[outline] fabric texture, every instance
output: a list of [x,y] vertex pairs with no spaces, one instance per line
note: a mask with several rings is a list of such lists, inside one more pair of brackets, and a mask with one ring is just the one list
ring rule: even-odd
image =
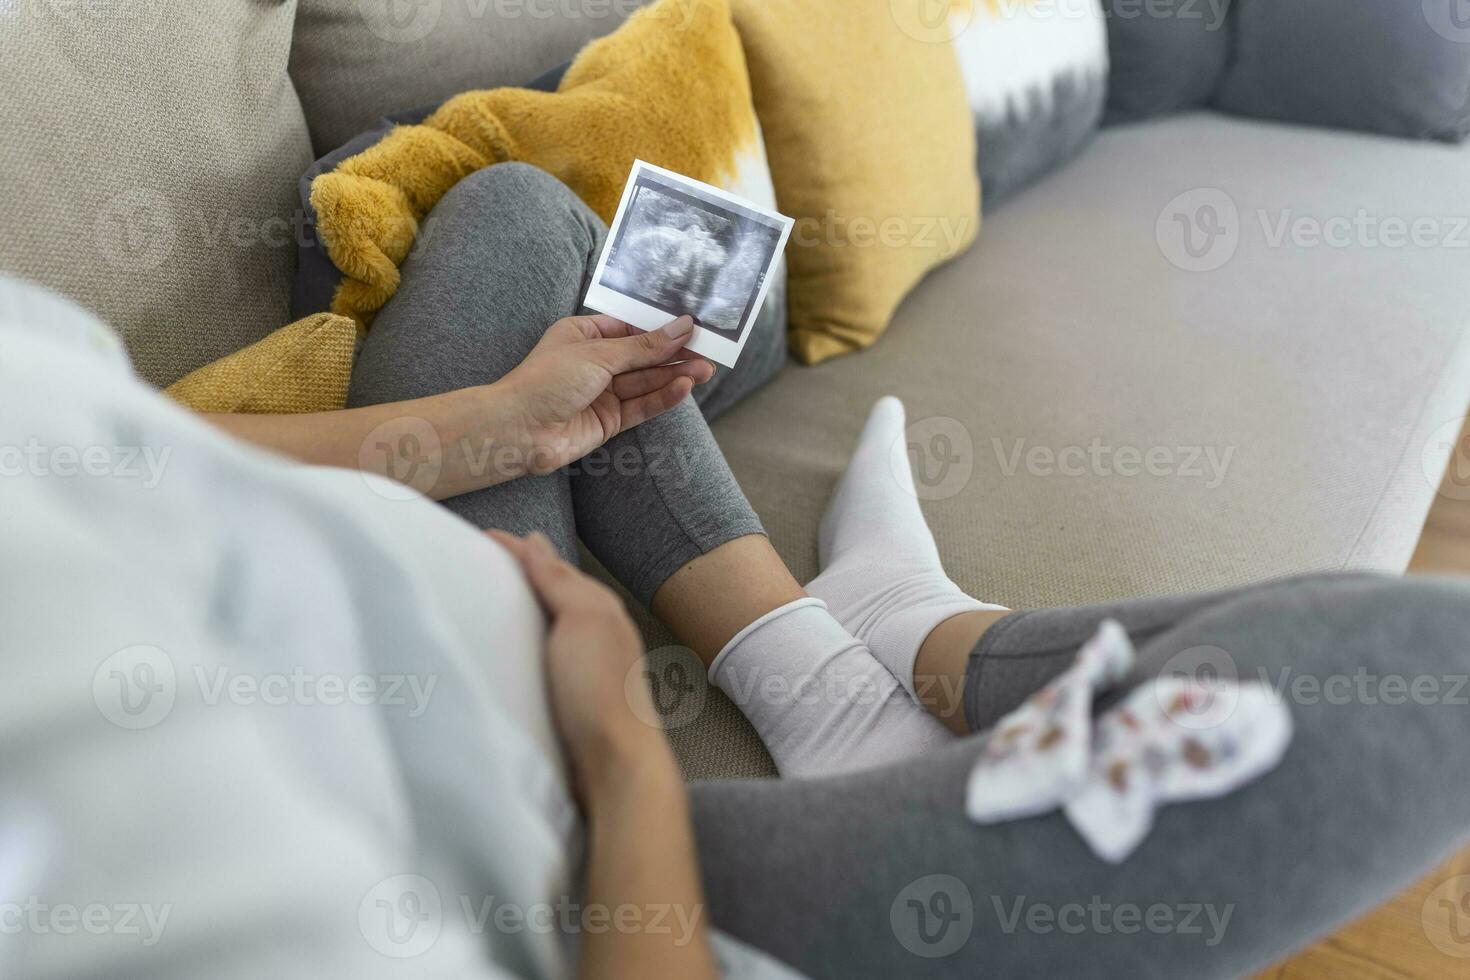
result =
[[821,600],[807,596],[771,611],[735,634],[709,666],[708,677],[739,708],[759,734],[784,778],[824,778],[913,758],[947,745],[954,735],[909,696],[890,671],[828,612]]
[[[312,185],[317,176],[333,171],[344,161],[377,144],[397,127],[421,124],[440,104],[435,104],[393,112],[315,161],[299,179],[298,190],[304,219],[292,299],[292,315],[299,318],[330,309],[333,297],[342,279],[342,273],[334,264],[316,235],[316,216],[310,200]],[[538,91],[555,92],[569,64],[565,63],[525,83],[524,87]]]
[[[965,814],[966,781],[988,738],[975,735],[914,760],[834,779],[707,782],[690,787],[697,840],[711,913],[721,926],[816,978],[1133,977],[1162,980],[1247,977],[1378,905],[1464,845],[1470,785],[1444,778],[1444,759],[1454,758],[1470,732],[1459,681],[1470,668],[1463,637],[1470,626],[1470,590],[1463,581],[1405,580],[1367,576],[1323,576],[1266,586],[1245,596],[1151,611],[1152,599],[1131,604],[1119,618],[1161,626],[1147,642],[1137,641],[1138,662],[1126,681],[1097,707],[1105,713],[1153,679],[1175,675],[1181,654],[1204,646],[1227,650],[1241,679],[1262,679],[1286,698],[1295,731],[1280,765],[1226,797],[1159,809],[1149,837],[1120,865],[1100,860],[1059,812],[991,826],[976,826]],[[1102,623],[1098,611],[1045,610],[1021,614],[992,650],[1010,660],[1050,653],[1059,630],[1090,637]],[[1362,673],[1376,679],[1425,677],[1437,685],[1438,699],[1292,697],[1297,678],[1351,679]]]
[[911,695],[920,696],[914,670],[918,652],[933,628],[959,614],[1005,608],[983,603],[965,594],[945,573],[921,508],[909,460],[903,404],[888,396],[874,406],[821,523],[818,544],[822,573],[805,585],[808,593],[822,600],[834,617],[869,649]]
[[0,190],[0,270],[44,284],[103,317],[122,335],[140,375],[160,388],[286,324],[295,247],[293,180],[312,159],[304,118],[286,71],[296,2],[223,4],[26,2],[0,5],[0,116],[6,120],[0,163],[6,177]]
[[[544,172],[522,163],[491,165],[460,182],[435,208],[436,231],[405,263],[402,289],[386,306],[365,341],[351,380],[350,406],[412,399],[494,381],[517,366],[555,320],[576,313],[607,231],[599,219],[563,185]],[[614,438],[582,460],[549,475],[520,478],[444,501],[447,507],[478,527],[545,533],[566,558],[576,560],[578,538],[645,604],[668,576],[690,560],[731,539],[763,531],[739,489],[693,400]],[[764,357],[699,387],[725,387],[719,396],[736,399],[762,380],[748,370]],[[751,340],[781,350],[780,337],[765,335]],[[484,275],[485,268],[505,270],[503,275]]]
[[640,158],[732,191],[766,207],[775,203],[759,129],[751,102],[742,53],[725,0],[661,0],[631,17],[617,32],[584,48],[562,78],[557,94],[515,88],[467,92],[444,103],[419,125],[399,127],[379,142],[314,180],[311,198],[318,236],[344,277],[333,299],[332,310],[366,324],[398,287],[399,268],[434,203],[461,178],[494,162],[518,161],[536,164],[564,181],[605,221],[611,220],[633,161]]
[[[1,881],[8,904],[39,910],[41,924],[6,937],[6,975],[87,975],[156,980],[198,977],[203,954],[211,978],[426,977],[551,980],[575,973],[579,905],[584,834],[544,685],[544,617],[514,558],[439,506],[383,479],[343,469],[301,466],[233,440],[139,384],[102,326],[71,304],[0,276],[0,442],[103,449],[113,466],[76,475],[36,472],[0,480],[0,612],[8,626],[7,669],[16,683],[0,692],[6,790],[0,802]],[[792,971],[716,930],[711,941],[726,978],[795,980]],[[48,910],[88,910],[72,929]],[[96,928],[96,911],[111,911],[108,928]]]
[[1138,686],[1123,701],[1093,720],[1091,707],[1098,694],[1121,682],[1138,658],[1124,629],[1108,619],[1077,653],[1073,665],[997,724],[969,777],[966,790],[966,812],[976,823],[993,824],[1060,810],[1099,858],[1117,864],[1132,855],[1147,836],[1160,806],[1215,798],[1233,792],[1278,764],[1292,736],[1291,717],[1285,705],[1266,685],[1233,677],[1164,675]]
[[[802,583],[817,575],[819,524],[874,400],[897,394],[908,408],[908,439],[921,501],[947,573],[968,594],[1013,608],[1064,606],[1139,596],[1213,591],[1312,570],[1405,569],[1462,423],[1470,384],[1470,281],[1464,274],[1464,186],[1470,186],[1470,149],[1286,127],[1201,112],[1105,130],[1044,194],[1023,194],[988,218],[985,243],[935,275],[907,300],[881,344],[864,355],[781,376],[715,423],[714,434],[779,553]],[[688,773],[703,777],[772,772],[749,728],[717,701],[673,732]],[[1221,199],[1198,191],[1222,191],[1239,213],[1237,246],[1218,269],[1198,273],[1175,266],[1159,237],[1158,218]],[[1351,218],[1367,203],[1370,229],[1395,216],[1445,215],[1430,245],[1303,247],[1275,237],[1281,220]],[[655,648],[673,641],[651,624],[647,634]]]
[[968,248],[979,229],[979,182],[976,171],[974,126],[953,47],[906,31],[887,3],[848,4],[838,15],[826,0],[793,0],[783,3],[735,0],[733,7],[781,211],[797,220],[787,252],[789,328],[793,355],[808,365],[871,346],[887,327],[899,303],[927,272]]
[[1236,0],[1233,54],[1216,104],[1229,112],[1302,124],[1346,128],[1402,137],[1460,142],[1470,133],[1470,23],[1462,0],[1384,0],[1346,4],[1332,0]]
[[436,105],[464,91],[522,85],[525,81],[571,57],[590,40],[614,31],[642,0],[609,0],[605,3],[503,3],[453,0],[395,3],[390,0],[304,0],[297,14],[289,70],[301,98],[317,156],[323,156],[386,116],[412,106]]
[[165,393],[182,405],[202,412],[282,413],[287,414],[326,411],[344,408],[359,331],[352,320],[331,314],[316,314],[281,328],[244,349],[198,369],[168,387]]
[[1109,55],[1107,33],[1099,0],[1060,0],[1048,4],[979,2],[954,5],[948,26],[963,75],[967,97],[976,122],[978,161],[985,209],[992,209],[1023,187],[1072,158],[1093,135],[1101,121],[1106,100]]
[[1110,67],[1108,74],[1105,125],[1123,124],[1211,104],[1223,79],[1231,48],[1231,0],[1151,0],[1146,4],[1133,0],[1105,0]]

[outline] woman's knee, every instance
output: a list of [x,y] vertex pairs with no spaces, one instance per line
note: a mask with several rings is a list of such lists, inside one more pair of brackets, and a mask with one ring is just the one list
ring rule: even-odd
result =
[[532,165],[516,162],[506,162],[485,167],[463,178],[439,201],[426,220],[420,235],[426,242],[434,240],[437,223],[456,229],[465,222],[480,230],[497,229],[519,236],[528,235],[539,241],[568,239],[582,244],[581,253],[588,254],[601,237],[600,221],[587,205],[556,177]]

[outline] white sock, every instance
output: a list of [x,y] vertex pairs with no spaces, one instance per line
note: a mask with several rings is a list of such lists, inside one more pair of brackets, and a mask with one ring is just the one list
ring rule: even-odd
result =
[[891,673],[833,618],[819,599],[803,598],[776,609],[745,628],[728,643],[710,666],[709,678],[741,709],[763,740],[783,777],[817,776],[870,768],[907,758],[950,742],[954,735],[902,691]]
[[898,399],[890,396],[879,399],[869,416],[858,445],[822,523],[818,542],[822,573],[807,586],[808,593],[825,601],[834,618],[869,648],[915,698],[914,665],[920,646],[933,628],[955,615],[980,610],[1003,610],[1007,607],[980,602],[968,596],[945,575],[935,543],[920,508],[908,459],[904,407]]

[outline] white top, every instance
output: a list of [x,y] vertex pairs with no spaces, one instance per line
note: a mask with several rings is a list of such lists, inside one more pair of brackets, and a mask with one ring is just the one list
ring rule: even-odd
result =
[[[556,926],[577,916],[581,830],[547,704],[541,658],[543,620],[511,557],[487,538],[440,507],[377,477],[292,464],[228,439],[133,378],[117,340],[93,319],[53,296],[0,278],[0,641],[6,673],[0,699],[0,975],[149,977],[559,977],[571,974],[576,942]],[[781,975],[777,965],[721,938],[721,960],[734,975]]]

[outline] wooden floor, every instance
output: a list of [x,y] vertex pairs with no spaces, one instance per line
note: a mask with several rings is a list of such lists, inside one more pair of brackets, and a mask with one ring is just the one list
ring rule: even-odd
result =
[[[1462,910],[1453,912],[1439,901],[1448,894],[1443,891],[1425,908],[1432,892],[1453,877],[1470,874],[1470,850],[1466,850],[1381,908],[1293,958],[1259,975],[1260,980],[1381,980],[1404,978],[1470,978],[1470,901],[1464,888],[1453,887]],[[1453,573],[1470,575],[1470,500],[1454,499],[1470,495],[1470,464],[1468,450],[1469,426],[1458,445],[1446,483],[1431,512],[1410,568],[1419,573]],[[1463,954],[1463,958],[1446,954],[1430,940],[1431,930],[1446,946]],[[1446,931],[1450,928],[1462,930],[1457,936]],[[1458,915],[1458,921],[1450,925],[1450,915]]]

